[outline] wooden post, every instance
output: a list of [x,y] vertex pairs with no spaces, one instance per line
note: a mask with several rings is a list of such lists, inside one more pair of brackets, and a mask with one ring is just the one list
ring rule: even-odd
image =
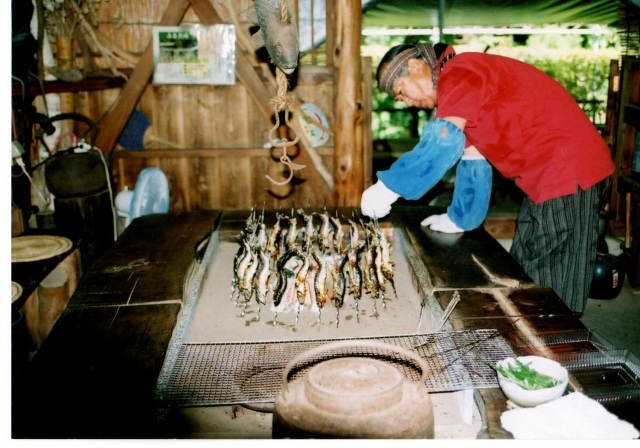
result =
[[353,206],[358,204],[363,190],[363,178],[364,174],[363,159],[363,117],[362,90],[360,56],[361,5],[360,1],[351,0],[336,3],[336,44],[334,54],[334,59],[337,68],[336,91],[336,114],[334,160],[334,194],[336,206]]
[[32,343],[34,349],[38,349],[47,337],[58,319],[66,307],[69,300],[68,285],[69,276],[66,268],[61,265],[52,271],[41,283],[33,294],[26,301],[23,308],[27,331]]
[[618,60],[611,60],[608,82],[608,90],[606,114],[604,134],[603,136],[612,153],[616,150],[614,148],[615,140],[615,130],[617,127],[617,117],[616,113],[618,106],[618,101],[620,82],[620,69]]
[[363,162],[363,188],[369,187],[373,182],[373,165],[372,161],[373,157],[372,114],[372,99],[373,83],[371,75],[372,71],[372,61],[371,57],[362,57],[362,83],[363,107],[362,111],[363,123],[363,154],[362,158]]
[[334,23],[335,23],[335,0],[325,0],[325,12],[326,16],[325,23],[326,31],[325,29],[326,36],[326,40],[325,44],[326,50],[326,65],[330,67],[334,66],[333,53],[335,39],[336,35]]
[[615,171],[612,177],[611,190],[611,207],[612,205],[615,220],[619,222],[623,221],[626,214],[624,199],[620,197],[618,190],[619,177],[631,168],[630,162],[631,158],[623,149],[623,144],[625,136],[624,112],[624,98],[628,98],[631,87],[633,56],[623,56],[622,61],[621,70],[619,74],[619,102],[615,141],[617,146],[613,157],[615,167]]

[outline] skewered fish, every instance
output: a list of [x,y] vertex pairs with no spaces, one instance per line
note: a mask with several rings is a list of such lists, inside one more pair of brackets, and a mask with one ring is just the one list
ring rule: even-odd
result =
[[242,253],[239,258],[236,268],[234,271],[234,289],[232,292],[232,296],[237,291],[241,292],[244,285],[244,279],[246,275],[247,271],[252,260],[251,249],[249,243],[247,239],[243,239],[241,243],[242,243]]
[[295,273],[290,267],[289,263],[291,259],[300,255],[296,248],[291,248],[277,261],[277,269],[276,273],[278,277],[273,299],[274,308],[279,306],[286,291],[290,280],[295,277]]
[[345,252],[344,236],[345,236],[344,232],[342,228],[342,225],[338,217],[329,217],[335,229],[334,231],[333,238],[334,249],[336,253],[341,254]]
[[298,235],[297,226],[297,220],[295,216],[287,218],[289,223],[288,229],[286,231],[285,243],[285,248],[288,250],[295,248],[297,240]]
[[316,303],[318,308],[322,309],[328,300],[329,292],[327,287],[329,255],[327,254],[318,255],[314,252],[312,256],[318,265],[314,280],[314,288],[316,296]]
[[310,259],[312,257],[308,256],[302,256],[302,264],[298,271],[296,275],[296,282],[295,286],[296,296],[298,301],[300,305],[304,305],[309,291],[308,290],[307,277],[311,266]]
[[265,251],[258,251],[259,266],[254,283],[256,301],[262,305],[266,305],[267,301],[267,296],[269,289],[269,279],[271,275],[271,271],[269,267],[269,257]]
[[258,270],[260,262],[255,250],[251,249],[249,251],[249,262],[246,270],[241,278],[241,284],[240,291],[243,295],[245,299],[245,303],[249,302],[253,293],[254,283],[254,278]]
[[348,254],[336,254],[333,263],[332,276],[333,282],[331,300],[337,308],[341,308],[344,304],[344,299],[347,291],[346,285],[345,266],[348,260]]
[[313,215],[309,214],[305,214],[303,210],[299,208],[298,214],[302,216],[305,222],[305,226],[303,230],[303,243],[302,250],[306,252],[310,251],[315,237],[316,233],[315,229],[313,225]]
[[269,235],[267,245],[267,249],[269,254],[272,259],[277,260],[279,253],[279,244],[281,236],[281,231],[280,220],[284,216],[277,212],[276,218],[276,222],[274,226]]
[[[319,314],[330,303],[336,308],[339,321],[339,309],[344,306],[347,297],[354,298],[357,312],[359,302],[365,293],[377,302],[380,298],[385,305],[386,282],[390,283],[395,294],[394,271],[390,245],[376,220],[365,222],[361,219],[347,219],[349,229],[347,237],[337,213],[332,217],[326,209],[321,213],[307,213],[302,209],[292,208],[290,217],[277,212],[275,224],[269,230],[265,224],[263,211],[258,217],[254,207],[237,239],[239,246],[233,261],[232,298],[243,296],[245,308],[254,296],[258,306],[266,305],[271,297],[271,310],[275,313],[309,309]],[[304,227],[298,228],[297,216],[304,220]],[[314,216],[320,216],[319,227],[314,227]],[[283,219],[288,222],[282,227]]]
[[318,215],[321,217],[321,224],[320,229],[318,233],[318,244],[321,250],[326,251],[330,250],[330,239],[332,231],[331,226],[330,217],[326,209],[323,213]]

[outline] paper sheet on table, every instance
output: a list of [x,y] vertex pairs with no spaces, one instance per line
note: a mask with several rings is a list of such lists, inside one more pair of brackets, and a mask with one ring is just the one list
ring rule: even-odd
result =
[[507,411],[502,414],[501,421],[503,428],[511,432],[516,439],[634,439],[640,437],[640,432],[630,423],[620,419],[605,408],[601,404],[579,392],[574,392],[558,399],[532,408],[520,408]]

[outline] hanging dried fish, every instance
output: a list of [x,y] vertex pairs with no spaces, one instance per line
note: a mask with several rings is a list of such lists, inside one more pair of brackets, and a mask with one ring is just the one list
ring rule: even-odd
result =
[[250,19],[261,28],[251,37],[257,47],[265,47],[271,58],[272,62],[286,74],[291,74],[298,65],[299,49],[299,40],[296,17],[293,9],[286,0],[255,0],[253,9],[249,10],[248,14]]

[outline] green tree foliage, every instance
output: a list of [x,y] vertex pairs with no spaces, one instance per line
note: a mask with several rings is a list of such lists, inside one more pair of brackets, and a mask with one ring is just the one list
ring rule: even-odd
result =
[[[602,128],[605,120],[610,67],[611,60],[620,58],[620,46],[615,30],[611,29],[601,35],[578,35],[538,34],[527,36],[497,35],[445,36],[445,41],[454,45],[459,53],[471,51],[499,54],[521,60],[535,66],[560,82],[576,100],[597,127]],[[376,87],[375,70],[384,53],[393,45],[423,41],[431,41],[430,36],[363,36],[362,54],[372,58],[374,89],[372,93],[372,101],[374,113],[372,122],[374,139],[391,139],[416,138],[415,129],[419,130],[430,116],[428,111],[417,112],[408,110],[404,104],[395,101]]]

